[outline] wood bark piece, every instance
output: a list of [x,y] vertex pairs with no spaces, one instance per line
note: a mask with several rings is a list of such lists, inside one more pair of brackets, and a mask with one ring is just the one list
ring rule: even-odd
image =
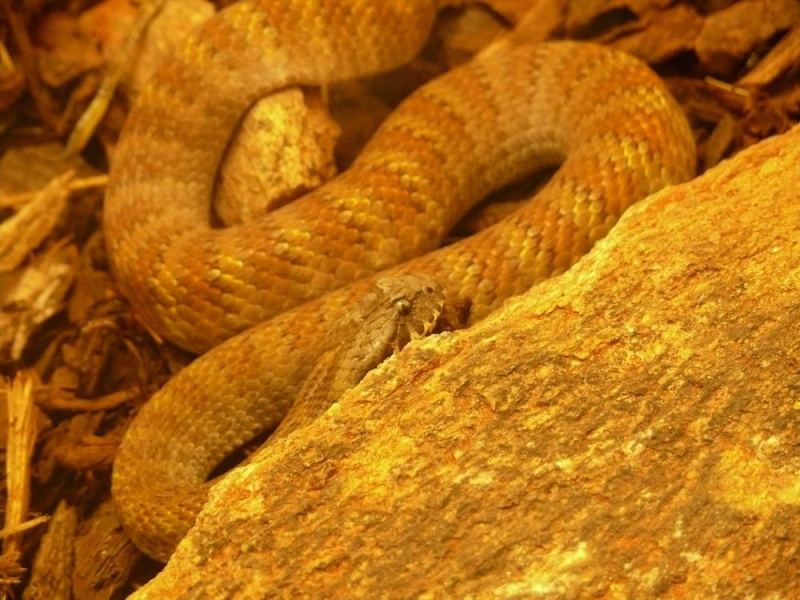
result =
[[663,191],[631,209],[606,239],[568,273],[540,285],[469,330],[416,342],[371,374],[314,424],[287,437],[216,486],[202,516],[162,574],[138,592],[136,598],[193,597],[223,598],[482,597],[798,597],[800,593],[800,208],[800,127],[756,145],[689,183]]
[[795,0],[745,0],[731,5],[724,9],[710,15],[705,20],[696,40],[696,53],[706,72],[725,78],[735,71],[736,66],[745,61],[748,55],[757,51],[758,46],[779,32],[791,28],[800,18],[800,6]]
[[334,148],[340,132],[338,125],[332,120],[319,94],[294,87],[276,93],[261,100],[246,113],[222,164],[218,189],[214,207],[222,222],[228,225],[250,222],[320,186],[335,175]]
[[78,519],[78,511],[67,504],[65,500],[60,500],[36,553],[29,582],[22,595],[23,600],[70,600],[71,587],[74,564],[73,546],[75,542]]

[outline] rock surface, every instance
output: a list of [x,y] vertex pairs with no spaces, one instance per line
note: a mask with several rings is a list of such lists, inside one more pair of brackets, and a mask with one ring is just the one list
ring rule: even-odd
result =
[[691,182],[659,193],[631,209],[607,238],[567,274],[538,286],[470,330],[417,342],[368,377],[315,424],[288,437],[217,486],[198,523],[160,576],[136,594],[136,598],[395,597],[611,597],[800,598],[800,317],[800,128],[763,142]]

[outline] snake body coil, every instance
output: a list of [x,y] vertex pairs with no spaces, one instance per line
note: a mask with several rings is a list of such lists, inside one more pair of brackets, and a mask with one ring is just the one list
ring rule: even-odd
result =
[[[588,44],[561,42],[532,46],[500,46],[416,91],[384,124],[351,168],[329,184],[254,224],[219,230],[209,226],[210,199],[216,170],[228,139],[245,109],[259,97],[292,84],[318,84],[392,67],[410,58],[424,40],[440,4],[431,0],[266,1],[240,2],[222,11],[161,70],[132,112],[117,151],[107,199],[105,229],[114,274],[139,315],[152,329],[188,349],[202,352],[241,331],[248,330],[213,349],[174,378],[142,410],[125,437],[114,466],[113,493],[127,530],[142,550],[164,561],[193,521],[208,489],[199,482],[235,447],[281,420],[326,339],[325,330],[372,286],[372,273],[425,273],[443,282],[449,303],[469,299],[471,323],[543,279],[566,270],[611,228],[626,207],[667,185],[689,179],[694,169],[694,143],[684,116],[659,79],[643,64],[624,54]],[[466,240],[435,251],[450,227],[483,195],[540,167],[562,165],[536,198],[505,221]]]

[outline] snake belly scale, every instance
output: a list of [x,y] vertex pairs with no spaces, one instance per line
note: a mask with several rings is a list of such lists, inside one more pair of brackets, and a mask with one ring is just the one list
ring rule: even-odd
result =
[[[144,406],[125,436],[116,459],[112,483],[114,498],[127,531],[144,552],[165,561],[192,523],[207,494],[206,474],[234,448],[281,421],[326,342],[327,332],[382,277],[419,272],[443,282],[448,303],[470,303],[469,323],[479,320],[506,300],[548,277],[566,270],[610,229],[627,206],[666,186],[691,178],[695,166],[694,142],[686,119],[658,77],[633,57],[590,44],[557,42],[533,46],[500,44],[414,92],[387,120],[350,169],[320,189],[254,223],[225,229],[211,228],[208,215],[215,174],[226,145],[241,115],[257,98],[292,84],[315,85],[386,69],[408,60],[424,41],[439,7],[452,3],[418,0],[352,1],[244,0],[221,11],[162,68],[132,111],[115,155],[107,197],[104,227],[113,273],[138,315],[150,328],[177,344],[199,353],[214,348],[181,372]],[[535,198],[504,221],[468,239],[436,250],[449,228],[485,194],[536,169],[561,163],[560,168]]]

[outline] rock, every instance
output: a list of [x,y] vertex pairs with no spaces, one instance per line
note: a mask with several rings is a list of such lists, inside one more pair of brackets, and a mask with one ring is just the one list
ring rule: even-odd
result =
[[415,343],[374,372],[313,425],[288,437],[216,486],[202,516],[163,572],[135,596],[139,598],[189,597],[292,598],[467,597],[800,597],[800,516],[800,186],[800,127],[763,142],[690,182],[658,193],[628,211],[610,235],[568,273],[538,286],[471,329]]

